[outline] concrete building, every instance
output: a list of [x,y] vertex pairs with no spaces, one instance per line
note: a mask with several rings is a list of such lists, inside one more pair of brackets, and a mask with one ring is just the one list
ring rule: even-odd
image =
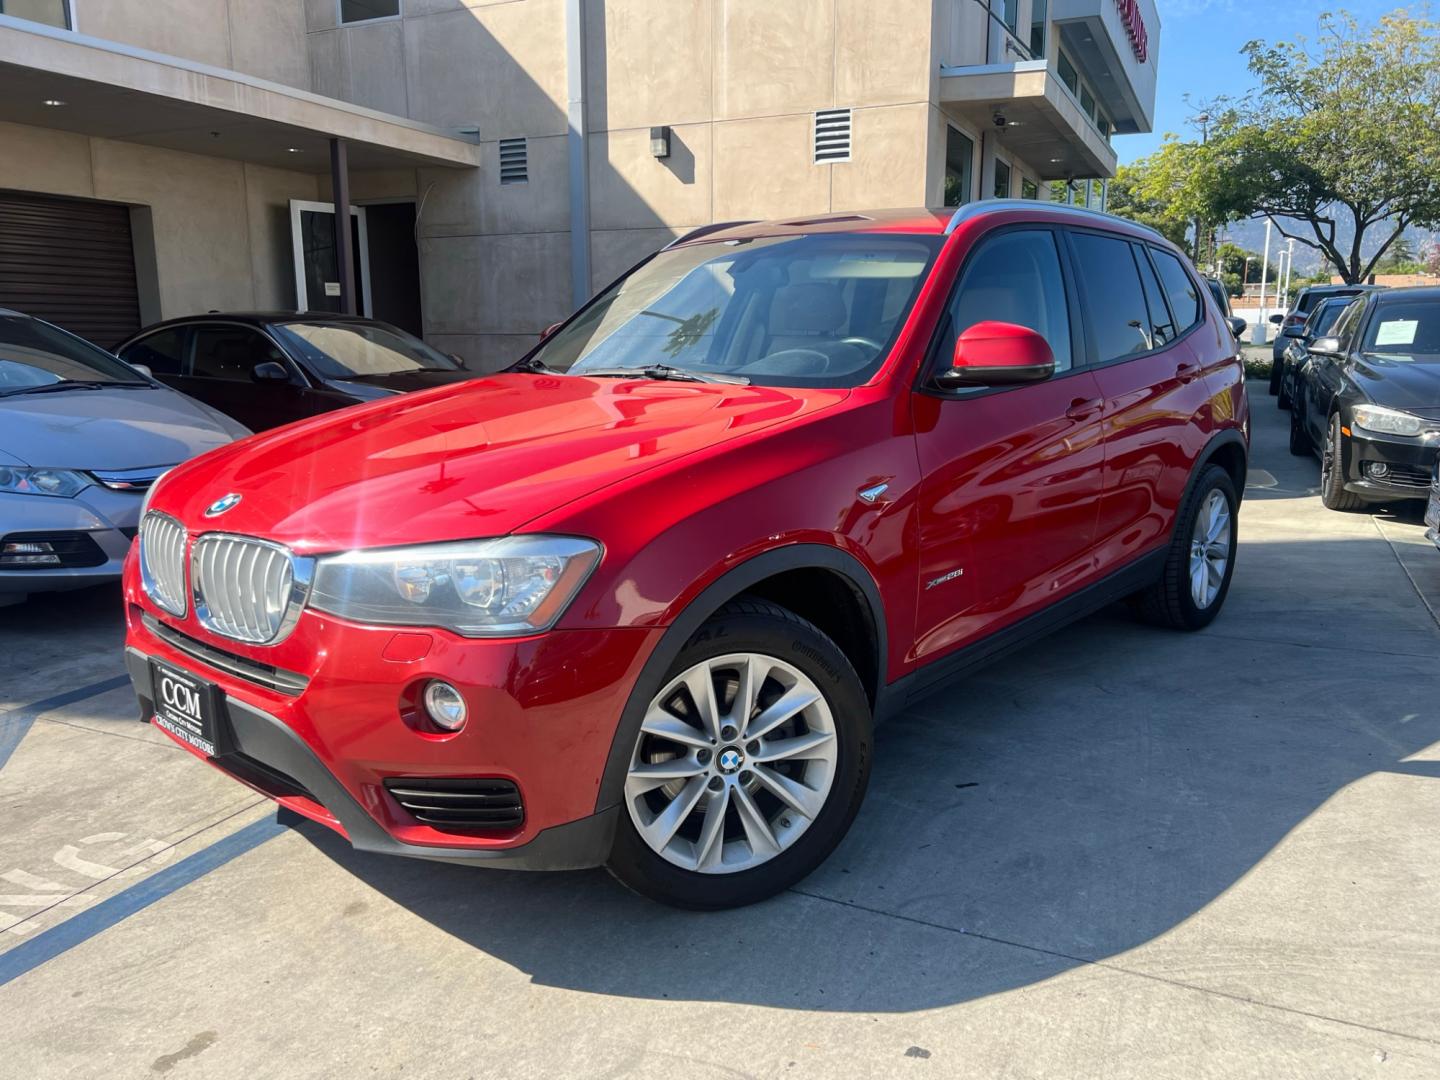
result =
[[337,175],[352,205],[356,308],[411,328],[477,367],[496,367],[520,354],[540,331],[645,254],[695,226],[739,218],[806,216],[879,207],[952,204],[991,196],[1050,197],[1053,183],[1070,183],[1067,198],[1094,201],[1117,164],[1111,137],[1151,129],[1160,29],[1152,0],[0,0],[0,306],[27,307],[107,344],[143,323],[198,311],[294,307],[338,309],[346,301],[332,227]]

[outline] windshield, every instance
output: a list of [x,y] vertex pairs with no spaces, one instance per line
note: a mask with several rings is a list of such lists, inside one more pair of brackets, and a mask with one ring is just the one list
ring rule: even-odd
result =
[[1378,307],[1367,326],[1362,346],[1362,352],[1396,358],[1440,363],[1440,298],[1384,303]]
[[150,385],[138,372],[115,357],[78,337],[42,321],[24,316],[0,316],[0,396],[37,387],[61,386],[67,383],[83,384]]
[[438,371],[462,370],[456,361],[398,329],[375,323],[323,322],[292,322],[273,326],[285,344],[321,378],[343,380],[423,370]]
[[587,371],[667,365],[692,371],[743,377],[756,385],[846,387],[862,384],[879,369],[941,245],[942,237],[831,234],[710,242],[663,251],[602,294],[578,317],[547,340],[530,358],[558,371],[583,374]]

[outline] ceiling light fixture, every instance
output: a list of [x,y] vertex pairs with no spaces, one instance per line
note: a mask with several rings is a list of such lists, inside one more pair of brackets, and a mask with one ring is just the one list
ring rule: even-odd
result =
[[42,100],[42,105],[49,107],[58,107],[66,105],[67,103],[61,99],[51,98]]
[[295,147],[289,147],[286,152],[293,153],[300,153],[304,152],[303,149]]

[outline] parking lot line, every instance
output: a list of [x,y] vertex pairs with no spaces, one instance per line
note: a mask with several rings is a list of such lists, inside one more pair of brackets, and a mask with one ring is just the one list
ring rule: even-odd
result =
[[13,709],[0,716],[0,769],[4,766],[37,717],[48,711],[117,689],[129,683],[129,676],[124,674],[96,682]]
[[265,818],[246,826],[171,866],[159,871],[89,909],[76,915],[5,953],[0,955],[0,987],[53,958],[86,941],[228,862],[288,829],[274,818]]

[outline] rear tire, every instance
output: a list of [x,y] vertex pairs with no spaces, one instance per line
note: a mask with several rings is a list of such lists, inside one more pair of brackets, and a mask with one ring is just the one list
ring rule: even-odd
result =
[[1280,390],[1283,359],[1272,357],[1272,364],[1269,375],[1268,386],[1268,391],[1271,396],[1278,396]]
[[1345,512],[1359,511],[1366,506],[1366,501],[1359,496],[1346,490],[1344,486],[1343,447],[1340,415],[1337,411],[1331,416],[1326,443],[1321,452],[1321,495],[1323,505],[1329,509]]
[[[621,882],[646,897],[681,908],[709,910],[737,907],[761,901],[796,884],[821,864],[847,832],[865,795],[871,763],[871,710],[860,679],[842,651],[817,627],[786,609],[763,600],[744,598],[730,602],[695,631],[651,696],[645,720],[632,748],[620,818],[607,869]],[[786,711],[792,717],[773,727],[765,726]],[[814,695],[813,703],[793,710],[794,703]]]
[[1191,631],[1202,629],[1213,621],[1224,604],[1232,577],[1238,543],[1237,515],[1238,499],[1230,476],[1221,466],[1210,464],[1203,469],[1181,507],[1161,576],[1155,583],[1131,597],[1131,606],[1139,618],[1153,625]]

